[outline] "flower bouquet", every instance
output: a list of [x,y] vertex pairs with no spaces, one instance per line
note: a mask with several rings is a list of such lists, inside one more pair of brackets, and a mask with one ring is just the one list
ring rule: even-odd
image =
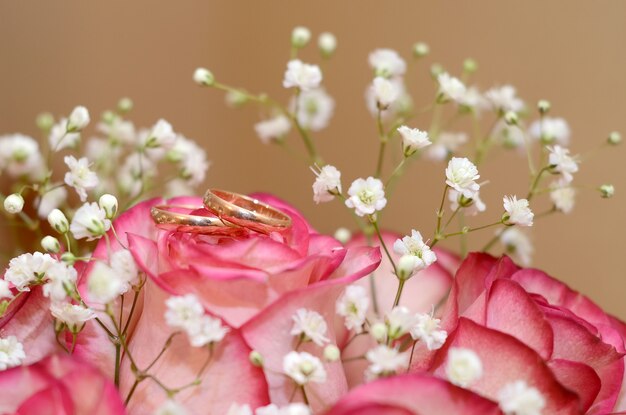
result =
[[[6,264],[0,283],[0,412],[10,414],[226,414],[230,415],[465,414],[626,414],[624,391],[626,325],[580,294],[540,270],[527,268],[533,251],[526,230],[542,217],[572,211],[577,190],[573,182],[580,160],[567,149],[570,132],[565,120],[552,117],[548,100],[529,108],[509,84],[484,91],[469,85],[478,64],[466,59],[458,79],[437,65],[432,66],[433,99],[419,107],[407,92],[405,76],[430,50],[424,42],[415,44],[409,63],[392,49],[377,49],[368,56],[373,76],[364,96],[375,126],[379,155],[374,170],[344,187],[340,170],[321,158],[313,134],[329,125],[335,102],[322,86],[323,74],[336,50],[338,41],[328,32],[318,36],[321,65],[304,63],[298,55],[311,41],[310,30],[298,26],[291,35],[291,53],[282,84],[293,93],[288,103],[223,83],[207,69],[197,68],[192,79],[201,86],[224,92],[229,106],[257,105],[264,117],[254,128],[262,142],[285,148],[291,131],[301,138],[312,175],[314,203],[341,202],[353,215],[352,230],[341,228],[332,236],[321,234],[289,203],[266,193],[247,195],[214,187],[196,196],[209,165],[204,150],[162,119],[149,128],[138,129],[128,118],[134,103],[124,98],[95,124],[98,138],[83,139],[91,123],[89,110],[79,105],[65,119],[44,112],[36,119],[44,142],[17,133],[0,137],[0,168],[7,188],[2,196],[10,246],[4,253]],[[408,227],[402,236],[385,229],[384,214],[395,185],[412,162],[432,163],[433,174],[441,176],[441,193],[433,196],[433,231]],[[480,165],[499,147],[517,152],[531,179],[523,195],[504,195],[502,206],[488,209],[481,199]],[[468,253],[468,241],[475,232],[489,232],[492,238],[480,251]],[[460,118],[473,125],[471,134],[450,130]],[[595,188],[601,197],[610,199],[615,189],[608,183]],[[441,240],[459,240],[459,251],[440,248]],[[622,137],[614,131],[603,145],[618,145]]]

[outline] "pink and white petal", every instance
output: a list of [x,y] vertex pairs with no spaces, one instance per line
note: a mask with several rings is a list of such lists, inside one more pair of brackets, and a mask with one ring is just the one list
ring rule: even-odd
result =
[[601,380],[593,369],[589,366],[583,363],[560,359],[555,359],[548,362],[548,365],[560,383],[567,388],[577,393],[580,399],[582,411],[586,413],[596,399],[601,387]]
[[325,415],[361,415],[365,413],[374,414],[408,414],[431,415],[497,415],[501,414],[497,404],[468,390],[457,387],[445,381],[426,374],[411,374],[381,379],[358,387],[346,395],[333,407]]
[[515,338],[505,333],[481,326],[465,318],[460,318],[456,331],[452,333],[443,348],[439,350],[433,364],[433,372],[442,378],[446,377],[445,370],[447,353],[450,347],[458,347],[470,349],[476,353],[482,361],[483,369],[483,376],[469,386],[471,390],[491,399],[496,400],[502,387],[511,382],[522,380],[539,390],[546,400],[545,413],[557,415],[570,415],[578,412],[580,403],[577,395],[567,389],[559,383],[550,369],[540,356],[532,349]]

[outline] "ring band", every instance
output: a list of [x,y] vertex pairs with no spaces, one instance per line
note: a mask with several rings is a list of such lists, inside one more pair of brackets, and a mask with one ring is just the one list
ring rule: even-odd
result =
[[151,208],[151,216],[158,227],[165,230],[203,234],[226,235],[231,235],[245,233],[245,229],[239,228],[225,222],[214,216],[202,216],[179,212],[176,210],[184,210],[193,211],[201,208],[196,206],[174,205],[158,205]]
[[224,221],[263,233],[267,234],[275,231],[283,231],[291,226],[291,218],[286,214],[271,206],[260,201],[237,193],[214,189],[209,189],[206,193],[203,200],[206,208],[211,212]]

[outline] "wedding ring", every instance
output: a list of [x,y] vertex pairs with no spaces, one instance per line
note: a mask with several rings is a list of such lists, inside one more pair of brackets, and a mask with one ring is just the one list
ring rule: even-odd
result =
[[151,215],[156,225],[161,229],[173,231],[202,234],[219,235],[238,235],[246,232],[246,230],[225,222],[214,216],[206,216],[196,215],[188,213],[200,209],[204,209],[196,206],[174,205],[158,205],[151,208]]
[[276,231],[283,231],[291,226],[291,218],[286,214],[267,204],[253,198],[232,192],[215,189],[209,189],[206,193],[203,200],[206,208],[211,212],[224,221],[266,234]]

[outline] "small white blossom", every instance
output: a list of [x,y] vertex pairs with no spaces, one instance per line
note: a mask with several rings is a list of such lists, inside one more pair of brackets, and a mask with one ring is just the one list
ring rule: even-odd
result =
[[3,371],[7,369],[21,365],[26,356],[23,346],[15,336],[9,336],[5,338],[0,338],[0,371]]
[[462,102],[466,95],[466,86],[457,78],[451,76],[447,73],[443,73],[438,75],[437,79],[439,84],[439,93],[444,99],[448,99],[457,102]]
[[306,352],[299,352],[293,351],[284,356],[283,363],[283,372],[299,385],[304,385],[309,382],[320,383],[324,383],[328,377],[321,361],[316,357]]
[[390,80],[380,77],[376,77],[373,81],[371,87],[372,94],[379,110],[383,110],[388,108],[392,104],[399,98],[402,91],[398,88],[397,84]]
[[344,245],[349,242],[352,237],[352,234],[350,230],[344,227],[340,227],[335,231],[334,236],[335,239]]
[[412,339],[424,342],[429,350],[436,350],[442,347],[446,340],[448,333],[440,328],[441,319],[434,318],[433,314],[425,313],[418,313],[416,316],[417,322],[410,331]]
[[451,347],[448,351],[445,372],[449,381],[454,384],[461,387],[467,387],[483,376],[483,366],[482,362],[478,356],[473,350],[464,348]]
[[302,403],[292,403],[282,407],[278,407],[276,404],[271,404],[266,406],[257,408],[254,415],[312,415],[311,409],[306,405]]
[[505,222],[509,224],[513,224],[521,226],[532,226],[533,222],[534,214],[529,207],[529,202],[525,199],[517,199],[517,197],[513,195],[514,196],[504,196],[503,201],[503,205],[506,212],[505,217]]
[[18,193],[14,193],[7,196],[4,201],[4,207],[5,211],[11,214],[15,214],[20,213],[23,209],[24,204],[24,200],[22,196]]
[[311,37],[311,31],[307,28],[302,26],[298,26],[293,29],[291,37],[291,44],[296,48],[301,48],[305,46],[310,41]]
[[341,356],[341,352],[339,348],[335,345],[334,344],[330,344],[324,347],[323,353],[324,359],[329,362],[334,362],[339,360]]
[[[304,91],[298,96],[297,115],[297,120],[303,128],[314,131],[319,131],[327,127],[334,113],[335,103],[334,99],[322,88],[317,88],[308,91]],[[295,111],[295,100],[291,101],[290,108]]]
[[73,109],[68,119],[67,128],[67,132],[72,132],[79,131],[85,128],[89,124],[90,120],[90,116],[88,110],[83,106],[78,106]]
[[495,110],[501,113],[505,113],[510,111],[515,112],[521,111],[524,107],[524,102],[516,96],[516,89],[510,85],[505,85],[501,87],[495,87],[489,90],[485,94],[485,96]]
[[413,45],[412,51],[413,50],[414,57],[420,58],[426,56],[430,53],[430,48],[428,44],[424,42],[418,42]]
[[284,76],[283,85],[286,88],[296,87],[304,91],[308,91],[319,87],[322,80],[322,73],[320,69],[317,65],[306,64],[301,61],[296,59],[288,62],[286,71]]
[[528,385],[524,380],[517,380],[502,387],[498,393],[498,403],[503,412],[507,415],[541,415],[546,403],[545,399],[538,389]]
[[386,341],[387,339],[387,335],[388,329],[386,324],[381,322],[377,322],[373,324],[372,324],[369,329],[369,333],[378,343],[382,343]]
[[[452,211],[456,211],[459,208],[460,202],[464,202],[463,209],[463,213],[467,216],[474,216],[486,210],[486,206],[480,197],[480,192],[476,192],[474,196],[471,199],[471,203],[468,199],[464,199],[460,193],[455,189],[448,189],[448,198],[451,203],[450,207]],[[470,205],[466,205],[467,202]]]
[[45,297],[49,297],[54,302],[58,302],[65,301],[69,290],[69,292],[73,292],[77,278],[77,271],[73,266],[69,266],[62,262],[55,262],[49,266],[46,272],[47,281],[42,290]]
[[178,163],[180,167],[180,171],[181,177],[187,180],[191,186],[196,186],[202,183],[205,179],[206,173],[210,166],[204,149],[197,145],[194,141],[190,140],[183,136],[179,135],[173,147],[168,153],[168,159]]
[[215,81],[214,74],[213,76],[212,72],[205,68],[200,67],[194,70],[193,77],[194,82],[200,85],[207,86],[213,85]]
[[237,403],[233,403],[229,408],[228,413],[227,411],[226,415],[253,415],[252,409],[251,409],[249,405],[245,404],[241,405]]
[[69,170],[65,175],[64,181],[69,186],[74,188],[79,196],[81,201],[84,202],[87,198],[87,191],[95,188],[100,184],[97,174],[90,170],[90,164],[87,158],[84,157],[77,160],[74,156],[66,156],[64,159],[65,164],[68,166]]
[[449,155],[455,153],[468,139],[465,133],[442,132],[437,138],[437,139],[426,151],[426,157],[431,160],[436,161],[442,161],[447,159]]
[[139,282],[138,277],[139,272],[136,264],[130,251],[126,249],[120,249],[110,254],[110,266],[124,285],[123,292],[127,292],[131,285],[135,285]]
[[167,399],[162,405],[161,404],[154,414],[155,415],[189,415],[188,411],[180,404],[175,401],[171,399]]
[[11,176],[17,178],[23,176],[27,176],[32,179],[39,179],[44,173],[44,162],[37,141],[30,137],[17,133],[0,137],[0,170],[5,170]]
[[[137,139],[137,136],[134,124],[130,121],[124,119],[120,117],[116,117],[109,123],[102,122],[97,125],[97,130],[105,135],[107,139],[115,143],[122,143],[130,145],[135,143]],[[110,143],[106,140],[102,143],[108,147]],[[88,146],[92,143],[93,139],[88,141]]]
[[328,32],[324,32],[319,35],[318,42],[318,46],[322,54],[327,57],[332,55],[335,51],[337,47],[337,39],[333,34]]
[[578,164],[575,157],[569,156],[569,150],[558,145],[552,147],[548,147],[549,153],[549,164],[552,171],[561,174],[563,178],[566,182],[571,182],[573,178],[572,174],[578,172]]
[[467,88],[464,95],[458,99],[458,103],[461,105],[472,109],[473,112],[479,114],[488,104],[487,100],[483,96],[480,92],[477,87],[472,86],[472,87]]
[[272,118],[256,123],[254,127],[257,134],[263,143],[267,144],[274,140],[278,140],[284,137],[289,131],[291,127],[291,122],[285,115],[279,115]]
[[57,238],[56,238],[52,236],[48,235],[41,239],[41,245],[44,249],[46,252],[53,253],[59,253],[60,251],[60,243]]
[[396,306],[391,311],[386,314],[385,319],[388,331],[388,337],[391,339],[397,339],[410,332],[417,323],[417,319],[415,315],[411,313],[409,309],[403,306]]
[[149,149],[158,149],[156,148],[170,149],[175,144],[177,137],[176,133],[174,132],[171,124],[163,119],[159,119],[151,129],[149,133],[142,137],[142,146]]
[[76,131],[72,132],[68,129],[68,119],[62,117],[51,129],[48,138],[49,144],[52,151],[59,151],[66,148],[75,148],[80,140],[81,137],[80,132]]
[[66,233],[69,229],[70,225],[64,213],[61,210],[54,208],[48,215],[47,219],[50,225],[51,226],[60,233],[62,234]]
[[543,117],[543,119],[537,120],[530,125],[529,132],[531,136],[545,143],[556,143],[562,145],[568,145],[571,133],[569,126],[566,120],[562,118]]
[[118,208],[118,201],[116,197],[110,194],[103,194],[99,199],[98,203],[101,209],[105,211],[107,219],[111,219],[116,215]]
[[96,314],[90,309],[82,306],[65,302],[63,303],[55,303],[53,302],[50,307],[51,313],[57,320],[63,323],[74,333],[79,332],[87,321],[96,318]]
[[10,299],[14,297],[9,285],[9,282],[4,279],[0,278],[0,300],[5,299]]
[[105,263],[98,260],[94,265],[87,281],[87,287],[88,297],[94,302],[101,304],[107,304],[111,302],[121,295],[124,287],[123,281],[119,279],[114,270]]
[[563,180],[559,180],[550,186],[550,198],[557,210],[558,210],[566,214],[570,213],[573,210],[575,203],[576,190],[570,186],[568,181]]
[[354,330],[357,334],[362,332],[370,302],[367,292],[363,287],[355,285],[350,285],[345,290],[341,297],[336,301],[336,312],[345,319],[344,321],[345,325],[348,330]]
[[400,255],[410,255],[414,257],[414,263],[413,272],[417,272],[426,268],[433,264],[437,259],[436,255],[424,241],[420,233],[416,230],[412,230],[411,235],[396,240],[393,246],[394,252]]
[[446,174],[446,184],[457,191],[466,198],[472,199],[480,189],[480,185],[474,181],[481,177],[480,176],[476,167],[469,159],[453,157],[449,162],[445,172]]
[[29,291],[29,285],[35,281],[43,279],[48,270],[56,261],[48,254],[44,254],[39,251],[34,253],[26,253],[14,258],[9,261],[9,266],[4,275],[4,280],[12,284],[20,291]]
[[89,241],[102,237],[111,227],[111,221],[106,218],[106,212],[95,203],[85,203],[75,212],[70,225],[70,230],[76,240],[85,238]]
[[312,170],[316,176],[316,178],[312,186],[313,190],[313,196],[315,203],[318,203],[332,201],[337,194],[341,194],[342,190],[341,183],[341,172],[335,167],[331,165],[326,165],[317,172],[313,169]]
[[392,348],[386,345],[378,345],[366,353],[366,358],[369,362],[368,372],[375,377],[385,376],[393,374],[399,370],[408,366],[409,356],[405,353],[400,353],[396,348]]
[[64,186],[60,186],[45,192],[38,203],[39,203],[38,210],[38,216],[43,219],[48,218],[53,209],[57,209],[62,203],[66,201],[68,196],[67,190]]
[[319,346],[323,346],[324,344],[329,342],[329,340],[326,336],[328,328],[324,317],[315,311],[302,308],[295,311],[297,312],[292,316],[293,324],[290,334],[294,336],[299,336],[305,341],[312,341]]
[[380,76],[386,78],[398,77],[403,75],[406,71],[406,63],[395,50],[389,49],[377,49],[370,53],[368,58],[370,67],[374,70],[376,76]]
[[500,235],[499,238],[507,253],[514,254],[523,266],[529,266],[531,263],[532,255],[534,250],[531,241],[527,235],[519,229],[515,227],[505,229]]
[[416,128],[411,128],[407,126],[403,125],[397,129],[401,136],[403,141],[403,147],[404,155],[408,157],[413,154],[418,150],[432,144],[426,131],[422,131]]
[[192,294],[188,294],[183,296],[174,296],[167,299],[165,303],[167,308],[165,315],[166,324],[171,327],[177,329],[188,330],[193,327],[196,323],[204,314],[204,308],[196,296]]
[[228,327],[224,326],[220,320],[207,315],[203,315],[187,327],[186,330],[190,343],[194,347],[202,347],[209,344],[221,341],[229,331]]
[[383,183],[378,179],[371,177],[365,179],[359,178],[352,183],[348,191],[349,198],[345,202],[347,207],[355,209],[355,213],[359,216],[371,215],[378,211],[382,210],[386,206],[387,202],[385,195]]

